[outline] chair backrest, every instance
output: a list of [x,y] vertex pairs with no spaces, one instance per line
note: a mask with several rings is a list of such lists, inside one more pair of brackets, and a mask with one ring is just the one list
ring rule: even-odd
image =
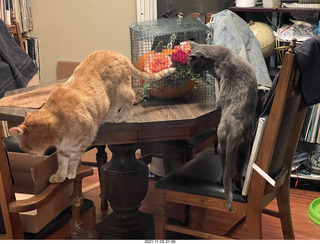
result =
[[[19,213],[11,213],[9,210],[9,203],[15,201],[15,196],[13,182],[10,169],[7,154],[3,142],[1,142],[0,145],[0,201],[1,211],[5,229],[5,233],[0,233],[0,239],[23,239],[24,237],[22,225],[20,219]],[[0,131],[0,135],[2,139],[2,136]]]
[[[253,172],[248,194],[248,202],[251,194],[255,198],[264,196],[273,192],[281,186],[286,181],[287,183],[290,176],[291,167],[305,116],[306,108],[300,103],[302,102],[299,80],[299,70],[294,50],[296,43],[295,38],[290,44],[289,52],[286,52],[276,87],[271,107],[255,163],[256,168]],[[270,176],[274,182],[273,186],[267,184],[265,179],[261,177],[264,173]],[[251,199],[254,201],[260,201],[257,199]]]

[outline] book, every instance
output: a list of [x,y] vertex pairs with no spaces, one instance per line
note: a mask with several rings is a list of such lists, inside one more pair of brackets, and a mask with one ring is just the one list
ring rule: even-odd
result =
[[320,143],[320,104],[316,104],[312,106],[310,106],[307,110],[307,111],[305,119],[301,132],[300,137],[300,141],[301,141],[309,143]]
[[39,49],[39,42],[38,38],[34,37],[28,37],[26,40],[26,51],[30,57],[36,64],[39,70],[38,69],[39,78],[40,76],[40,66]]
[[315,141],[316,136],[317,132],[319,117],[319,104],[315,104],[317,105],[313,105],[315,106],[314,115],[314,121],[313,126],[311,132],[311,134],[310,143],[314,143]]
[[21,31],[21,33],[25,33],[32,30],[33,28],[32,21],[31,8],[31,4],[30,0],[12,0],[11,4],[13,4],[11,6],[17,22],[19,23]]

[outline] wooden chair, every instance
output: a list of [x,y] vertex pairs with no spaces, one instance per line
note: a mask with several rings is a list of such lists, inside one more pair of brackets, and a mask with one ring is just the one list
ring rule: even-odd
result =
[[11,9],[10,13],[11,17],[11,25],[7,25],[7,27],[9,31],[10,35],[11,33],[14,39],[18,45],[19,46],[25,51],[25,47],[24,47],[22,35],[19,23],[17,22],[15,17]]
[[[95,207],[92,201],[87,199],[84,199],[82,195],[82,179],[93,174],[93,169],[88,166],[82,166],[78,168],[77,177],[73,180],[65,180],[64,182],[50,185],[40,193],[28,199],[22,200],[16,200],[15,195],[13,182],[6,150],[3,143],[0,143],[0,204],[1,208],[0,217],[0,228],[1,226],[1,212],[5,229],[5,233],[0,233],[0,239],[43,239],[90,238],[94,238],[95,234],[94,229],[96,220]],[[73,184],[73,192],[71,196],[71,207],[69,207],[53,220],[43,229],[38,233],[34,234],[28,233],[24,233],[22,224],[20,219],[19,212],[24,212],[33,210],[38,208],[49,202],[59,194],[61,190],[68,186],[69,184]]]
[[[290,178],[291,166],[305,116],[306,110],[301,104],[301,94],[298,80],[299,72],[294,51],[295,39],[290,45],[290,50],[286,53],[275,92],[271,108],[260,143],[254,163],[251,180],[248,186],[248,195],[244,196],[239,192],[233,192],[233,206],[231,214],[227,209],[222,185],[217,183],[216,179],[221,172],[220,158],[212,152],[203,152],[176,171],[157,182],[156,187],[157,204],[161,206],[160,210],[154,215],[156,234],[156,239],[166,239],[166,230],[174,231],[207,239],[231,238],[233,233],[246,222],[247,234],[246,239],[262,239],[262,213],[280,218],[284,239],[294,239],[290,208]],[[166,210],[167,202],[172,202],[194,206],[197,210],[197,218],[192,218],[192,223],[187,226],[169,225]],[[225,220],[230,213],[230,218],[235,220],[236,224],[225,230],[220,230],[227,223],[206,226],[205,211],[209,209],[221,218],[216,221]],[[266,209],[267,205],[276,197],[278,205],[278,212]]]

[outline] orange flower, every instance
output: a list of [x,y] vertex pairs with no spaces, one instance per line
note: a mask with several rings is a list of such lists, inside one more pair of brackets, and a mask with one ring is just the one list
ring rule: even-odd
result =
[[145,63],[144,71],[148,73],[156,73],[170,67],[172,64],[171,57],[162,53],[152,53],[148,58]]

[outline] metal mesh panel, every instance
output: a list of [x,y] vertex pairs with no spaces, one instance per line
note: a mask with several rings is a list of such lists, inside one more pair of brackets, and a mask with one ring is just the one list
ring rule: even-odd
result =
[[133,79],[133,88],[138,94],[143,93],[149,104],[160,103],[164,102],[164,97],[168,103],[168,99],[173,99],[181,101],[185,103],[209,100],[214,100],[215,98],[213,77],[204,72],[200,78],[190,73],[190,69],[183,60],[184,64],[182,65],[175,63],[172,54],[177,52],[177,47],[181,48],[180,44],[185,41],[190,40],[202,44],[206,43],[206,38],[209,28],[196,18],[184,18],[180,19],[159,19],[151,21],[133,23],[130,27],[131,49],[131,55],[132,63],[139,69],[149,73],[154,73],[168,67],[176,67],[177,71],[172,75],[158,82],[152,83],[139,80]]

